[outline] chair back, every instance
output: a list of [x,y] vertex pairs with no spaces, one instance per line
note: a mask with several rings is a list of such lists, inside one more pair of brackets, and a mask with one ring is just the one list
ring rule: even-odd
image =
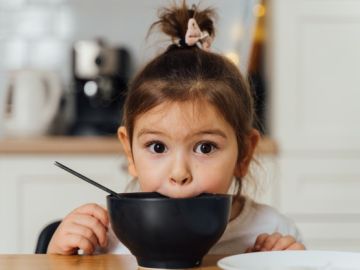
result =
[[46,254],[49,243],[55,231],[61,222],[62,221],[56,221],[47,225],[41,232],[38,238],[36,247],[35,252],[35,254]]

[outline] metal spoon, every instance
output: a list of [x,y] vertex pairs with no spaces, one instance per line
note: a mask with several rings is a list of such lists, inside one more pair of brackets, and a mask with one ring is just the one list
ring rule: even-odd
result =
[[55,165],[59,167],[85,181],[95,186],[112,195],[116,197],[121,198],[121,196],[112,190],[94,181],[79,173],[58,162],[56,160],[54,164]]

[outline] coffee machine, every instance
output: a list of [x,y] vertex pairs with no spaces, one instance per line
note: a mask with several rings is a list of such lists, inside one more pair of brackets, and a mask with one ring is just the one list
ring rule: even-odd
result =
[[130,69],[130,57],[128,51],[124,48],[107,46],[103,40],[97,40],[83,40],[75,42],[72,51],[72,65],[73,85],[72,89],[74,108],[74,117],[71,127],[69,131],[70,135],[111,135],[116,134],[116,131],[121,122],[122,112],[128,81]]

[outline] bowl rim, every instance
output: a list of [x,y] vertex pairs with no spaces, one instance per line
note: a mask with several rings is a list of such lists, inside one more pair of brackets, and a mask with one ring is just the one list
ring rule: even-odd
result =
[[[200,200],[212,198],[216,199],[225,198],[229,198],[231,199],[234,195],[230,194],[216,193],[207,193],[209,192],[202,193],[194,197],[186,197],[178,198],[168,197],[157,192],[122,192],[124,193],[119,193],[117,194],[124,197],[122,198],[116,197],[112,195],[111,194],[107,195],[107,199],[116,201],[119,200],[132,200],[153,201],[175,201],[196,200]],[[136,197],[139,196],[147,196],[145,195],[150,195],[154,196],[155,194],[155,197]]]

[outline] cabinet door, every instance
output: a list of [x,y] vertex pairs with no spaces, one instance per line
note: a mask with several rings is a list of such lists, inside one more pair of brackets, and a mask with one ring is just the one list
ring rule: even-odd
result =
[[354,251],[360,253],[360,233],[359,229],[360,225],[360,221],[359,217],[355,218],[341,216],[332,216],[331,218],[321,217],[315,220],[304,217],[300,218],[295,218],[296,223],[303,236],[304,242],[307,249],[318,250]]
[[315,154],[311,158],[306,156],[291,156],[287,155],[279,158],[279,165],[278,206],[280,210],[295,220],[303,235],[308,248],[313,249],[323,249],[346,250],[360,251],[359,242],[360,244],[360,198],[359,194],[360,188],[360,159],[347,157],[339,158],[325,157],[318,154],[318,159]]
[[360,158],[318,158],[283,156],[279,160],[280,169],[279,174],[280,179],[279,186],[279,207],[284,211],[291,214],[310,214],[315,216],[323,214],[332,215],[344,214],[345,215],[360,215],[360,198],[359,194],[360,188]]
[[91,157],[81,156],[40,156],[36,157],[22,156],[10,156],[0,158],[0,218],[1,222],[0,239],[0,253],[33,253],[35,248],[37,238],[42,228],[50,222],[61,219],[72,210],[85,203],[93,202],[105,205],[106,193],[61,169],[53,165],[55,159],[60,162],[116,191],[123,191],[130,178],[123,167],[125,161],[119,156],[100,155]]
[[359,122],[360,110],[359,102],[360,94],[360,1],[331,0],[327,1],[319,0],[306,1],[302,0],[270,0],[269,23],[269,64],[268,68],[271,80],[271,111],[270,124],[271,134],[279,144],[282,151],[294,151],[336,150],[353,152],[360,150],[360,126]]

